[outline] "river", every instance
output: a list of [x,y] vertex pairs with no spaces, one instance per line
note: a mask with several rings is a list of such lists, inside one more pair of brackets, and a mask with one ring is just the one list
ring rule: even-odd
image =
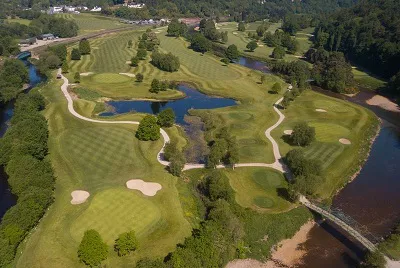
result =
[[[15,195],[11,193],[9,186],[7,182],[7,176],[4,171],[3,167],[0,166],[0,220],[6,212],[11,206],[15,205],[17,200]],[[4,135],[9,126],[9,122],[13,114],[14,105],[14,101],[10,101],[3,106],[0,110],[0,138]],[[25,91],[25,93],[38,84],[43,81],[44,78],[38,75],[36,71],[36,67],[29,62],[25,59],[23,59],[23,63],[24,62],[28,68],[29,76],[30,81],[29,86]]]

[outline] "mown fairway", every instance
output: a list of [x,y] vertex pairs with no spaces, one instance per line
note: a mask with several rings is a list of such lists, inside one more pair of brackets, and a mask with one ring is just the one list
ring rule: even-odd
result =
[[107,30],[119,28],[132,26],[128,24],[121,23],[118,19],[106,17],[98,15],[82,13],[80,14],[68,14],[65,13],[61,14],[57,14],[56,16],[71,20],[74,20],[77,24],[79,28],[79,34],[81,35],[99,31],[103,30]]
[[236,191],[235,198],[237,203],[242,206],[265,212],[281,212],[289,209],[291,206],[289,202],[278,196],[278,191],[287,187],[287,183],[281,173],[271,169],[261,168],[237,168],[234,170],[227,170],[223,172],[229,177],[231,186]]
[[[134,137],[136,126],[128,125],[105,125],[85,122],[76,118],[69,114],[66,101],[60,90],[60,81],[54,81],[40,91],[50,102],[46,110],[50,131],[50,154],[57,178],[55,202],[27,242],[23,246],[23,254],[16,259],[15,267],[80,267],[77,256],[77,250],[83,231],[88,228],[94,228],[102,234],[110,250],[109,258],[104,264],[110,267],[118,267],[130,264],[145,256],[164,256],[175,248],[176,244],[182,242],[184,238],[190,234],[190,226],[184,217],[175,184],[177,179],[168,174],[156,160],[156,156],[162,145],[162,141],[152,142],[140,142]],[[132,229],[137,231],[141,246],[137,253],[120,259],[112,250],[113,241],[119,233]],[[139,192],[125,188],[125,181],[136,178],[161,183],[162,189],[153,197],[146,197]],[[87,191],[91,194],[88,201],[80,205],[71,205],[71,191],[79,189]],[[85,101],[80,101],[75,104],[81,114],[87,114],[92,107]],[[134,116],[125,116],[125,120],[138,119]],[[178,132],[172,130],[171,135]]]
[[[296,146],[290,146],[287,142],[288,137],[283,134],[283,130],[292,129],[295,124],[302,121],[306,121],[309,125],[315,127],[316,133],[316,141],[304,149],[305,155],[309,158],[320,160],[324,169],[324,174],[326,178],[326,183],[322,185],[318,193],[325,198],[329,197],[334,191],[348,180],[353,168],[358,165],[359,157],[358,152],[362,149],[364,136],[363,135],[374,119],[370,112],[356,105],[344,101],[338,100],[309,90],[306,91],[291,104],[288,109],[284,111],[286,118],[281,125],[273,133],[274,138],[279,142],[281,153],[285,154],[291,149],[296,148]],[[345,138],[351,141],[351,145],[344,145],[339,142],[340,138]],[[323,109],[328,112],[317,112],[316,109]]]
[[[246,46],[251,40],[248,36],[248,32],[254,33],[259,25],[261,25],[261,22],[257,22],[251,23],[246,24],[246,32],[241,32],[237,30],[237,23],[233,22],[218,23],[216,28],[220,31],[228,31],[228,41],[224,46],[228,46],[233,44],[237,46],[240,52],[250,56],[254,56],[260,58],[269,58],[272,54],[274,47],[268,47],[261,39],[258,43],[259,47],[253,52],[247,50]],[[295,37],[299,42],[299,50],[295,55],[287,54],[284,59],[290,61],[298,59],[296,56],[301,56],[311,47],[312,43],[309,39],[312,32],[314,28],[308,28],[298,32]],[[281,23],[272,23],[267,31],[273,33],[281,27]]]

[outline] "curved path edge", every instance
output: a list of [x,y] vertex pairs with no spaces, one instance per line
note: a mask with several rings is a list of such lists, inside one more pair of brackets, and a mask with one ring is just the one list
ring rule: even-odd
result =
[[[269,141],[272,143],[275,162],[270,164],[266,163],[239,163],[234,165],[234,167],[265,167],[272,168],[281,172],[284,173],[288,171],[286,165],[282,162],[282,158],[279,150],[279,146],[271,135],[272,130],[273,130],[281,124],[285,117],[279,110],[277,107],[284,98],[280,98],[274,105],[273,108],[279,116],[278,121],[272,126],[268,128],[265,132],[265,134]],[[73,100],[71,96],[68,91],[69,82],[67,78],[61,73],[61,69],[58,70],[58,75],[60,75],[63,82],[61,86],[61,90],[66,98],[68,105],[68,111],[75,117],[88,122],[98,123],[105,124],[128,124],[139,125],[139,121],[115,121],[99,120],[86,117],[76,112],[73,106]],[[157,159],[159,163],[165,166],[169,166],[170,162],[163,160],[163,156],[165,145],[170,142],[170,138],[165,130],[161,128],[160,132],[163,137],[164,141],[163,146],[157,155]],[[183,170],[197,169],[201,168],[205,168],[205,164],[186,163]],[[222,165],[218,165],[217,168],[225,168],[228,166]]]

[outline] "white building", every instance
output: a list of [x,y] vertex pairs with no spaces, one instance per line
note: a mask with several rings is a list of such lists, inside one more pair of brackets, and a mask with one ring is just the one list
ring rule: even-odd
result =
[[49,14],[53,14],[62,13],[63,11],[63,7],[59,6],[54,6],[56,7],[50,7]]
[[89,11],[94,12],[99,12],[103,9],[100,7],[99,7],[96,6]]
[[78,9],[76,7],[70,6],[65,6],[65,11],[70,12],[74,12]]

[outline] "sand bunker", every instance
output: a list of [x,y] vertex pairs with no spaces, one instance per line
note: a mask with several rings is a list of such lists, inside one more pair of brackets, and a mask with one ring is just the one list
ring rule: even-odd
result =
[[294,130],[284,130],[284,134],[289,135],[291,135],[293,131]]
[[379,95],[376,95],[370,99],[366,101],[368,105],[378,106],[386,110],[397,112],[400,112],[400,107],[395,103],[391,101],[387,98]]
[[328,112],[326,110],[322,109],[317,109],[314,111],[321,112]]
[[346,145],[350,145],[351,143],[351,141],[347,139],[343,138],[342,138],[338,140],[340,141],[339,142]]
[[145,181],[138,179],[134,179],[133,180],[129,180],[126,184],[127,188],[141,191],[144,195],[149,196],[154,196],[160,189],[161,191],[162,186],[158,183],[145,182]]
[[83,73],[80,73],[80,76],[88,76],[94,74],[93,72],[87,72]]
[[71,192],[72,200],[71,199],[71,204],[76,205],[84,203],[88,198],[90,195],[90,193],[86,191],[81,190],[78,190]]
[[118,74],[123,75],[131,77],[135,77],[135,74],[129,73],[120,73]]

